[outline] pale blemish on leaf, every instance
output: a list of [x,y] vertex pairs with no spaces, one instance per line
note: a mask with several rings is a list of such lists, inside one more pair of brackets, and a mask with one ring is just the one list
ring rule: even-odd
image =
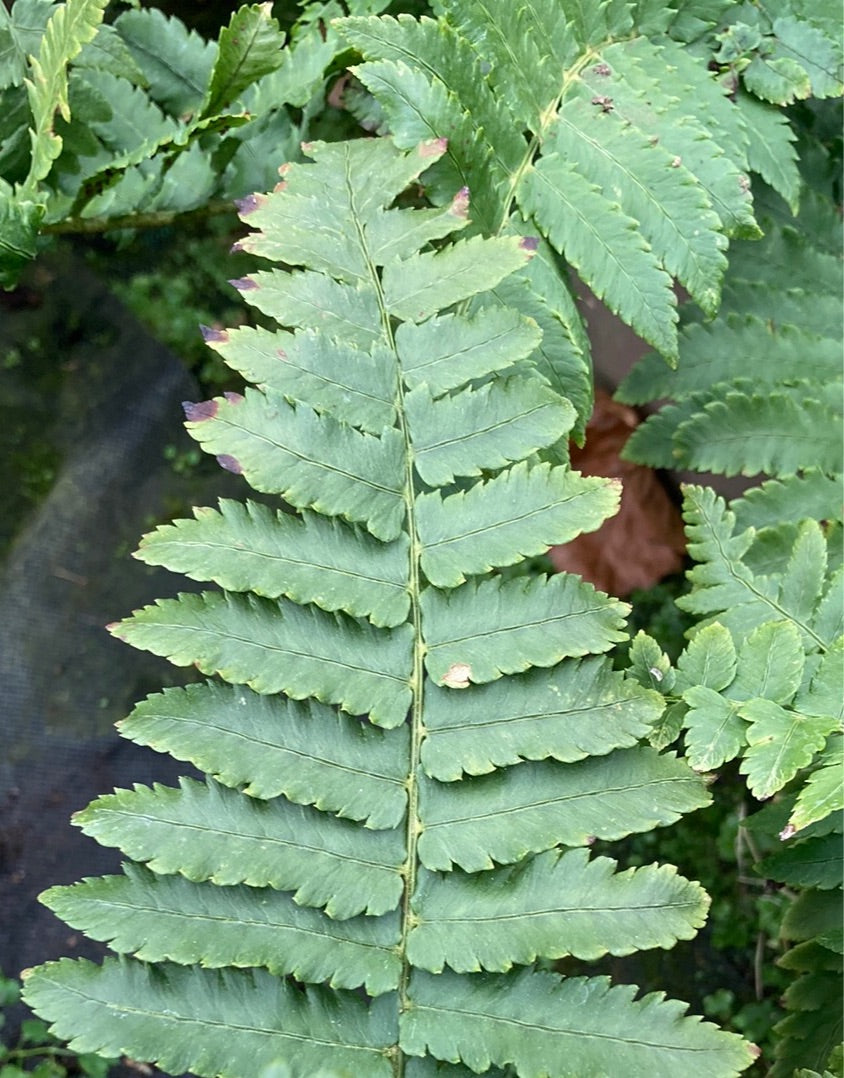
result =
[[472,670],[470,664],[457,662],[451,665],[446,672],[441,681],[441,684],[446,687],[456,689],[464,689],[469,687]]

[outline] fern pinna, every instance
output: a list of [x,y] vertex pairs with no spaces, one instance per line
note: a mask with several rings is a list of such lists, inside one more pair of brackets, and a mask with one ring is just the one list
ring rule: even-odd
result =
[[62,959],[29,973],[25,991],[32,1006],[80,1048],[156,1061],[171,1073],[244,1076],[280,1059],[294,1074],[417,1075],[508,1072],[524,1075],[739,1073],[752,1059],[747,1043],[685,1014],[685,1005],[598,977],[562,977],[548,960],[621,955],[691,937],[704,920],[707,896],[668,865],[617,872],[613,860],[589,857],[588,844],[669,823],[708,801],[704,783],[683,761],[638,743],[661,713],[662,696],[614,672],[604,653],[623,638],[625,606],[572,576],[519,575],[522,560],[599,524],[617,505],[614,483],[573,473],[564,460],[575,411],[533,364],[541,336],[535,323],[497,301],[491,290],[530,259],[534,243],[519,236],[440,243],[468,223],[464,190],[442,209],[398,208],[393,200],[447,149],[437,140],[404,154],[384,140],[306,147],[312,163],[289,166],[276,193],[248,200],[243,215],[257,229],[241,246],[285,268],[264,269],[235,283],[247,299],[285,328],[208,331],[209,343],[258,388],[188,407],[189,429],[208,452],[287,508],[225,502],[148,535],[138,555],[224,589],[157,602],[114,628],[121,638],[212,676],[212,680],[149,697],[120,725],[125,736],[192,762],[209,776],[174,789],[137,787],[100,798],[75,817],[85,832],[128,855],[125,874],[50,890],[44,899],[61,917],[119,952],[100,966]]

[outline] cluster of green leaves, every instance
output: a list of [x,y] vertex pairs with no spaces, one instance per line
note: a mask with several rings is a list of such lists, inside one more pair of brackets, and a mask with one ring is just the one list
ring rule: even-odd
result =
[[196,209],[229,208],[232,199],[273,187],[280,163],[296,157],[315,107],[321,107],[326,71],[339,49],[335,34],[322,34],[323,20],[350,10],[363,13],[380,10],[377,0],[321,5],[319,24],[313,6],[293,29],[288,47],[267,2],[237,8],[216,42],[205,41],[176,18],[152,8],[133,8],[104,23],[108,0],[15,0],[10,11],[0,4],[0,285],[13,286],[25,264],[36,255],[39,232],[84,232],[161,223]]
[[612,481],[582,478],[566,464],[565,438],[576,412],[543,378],[538,325],[495,299],[500,283],[527,263],[536,244],[517,236],[438,243],[469,224],[465,191],[441,209],[390,209],[395,196],[446,153],[444,140],[428,141],[407,155],[378,140],[309,147],[314,164],[290,166],[277,193],[248,201],[246,250],[290,268],[259,271],[237,282],[245,297],[286,329],[209,330],[209,342],[257,388],[188,407],[189,427],[204,448],[262,492],[281,496],[292,511],[228,502],[148,535],[139,556],[226,589],[159,601],[114,628],[127,641],[222,679],[150,696],[120,727],[125,736],[192,762],[208,774],[208,782],[121,791],[101,798],[75,817],[85,831],[130,857],[123,875],[50,890],[44,899],[60,916],[123,955],[100,966],[64,960],[28,974],[25,996],[76,1047],[155,1060],[172,1072],[237,1075],[284,1058],[293,1075],[313,1075],[321,1066],[371,1075],[497,1073],[506,1066],[523,1075],[614,1072],[632,1066],[672,1075],[695,1061],[713,1075],[736,1075],[752,1058],[742,1040],[683,1014],[685,1006],[595,977],[558,977],[536,962],[668,946],[695,933],[705,916],[706,895],[669,865],[619,871],[608,857],[589,858],[588,845],[664,825],[709,801],[704,782],[677,756],[637,744],[660,714],[663,697],[614,671],[605,654],[622,637],[624,606],[570,575],[514,577],[491,575],[599,523],[615,509],[618,492]]

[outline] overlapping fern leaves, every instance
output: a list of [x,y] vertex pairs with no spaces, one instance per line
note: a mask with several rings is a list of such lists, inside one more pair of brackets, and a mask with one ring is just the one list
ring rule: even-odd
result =
[[589,858],[588,844],[669,823],[708,800],[703,783],[683,761],[638,743],[661,712],[661,696],[614,672],[604,655],[623,635],[624,606],[579,580],[494,573],[598,523],[614,510],[618,492],[609,481],[580,477],[564,461],[575,410],[547,385],[536,323],[496,301],[495,290],[529,262],[535,243],[518,236],[440,242],[469,224],[465,191],[438,209],[390,208],[396,195],[447,152],[443,141],[427,142],[406,154],[379,140],[308,148],[313,164],[291,166],[276,194],[250,200],[243,210],[256,230],[242,246],[289,269],[266,269],[236,283],[245,297],[285,328],[208,332],[209,342],[257,387],[188,408],[189,427],[205,449],[277,503],[222,504],[148,535],[139,556],[224,588],[158,602],[115,627],[119,637],[206,673],[212,680],[149,697],[122,725],[123,735],[192,762],[209,776],[176,789],[139,787],[100,798],[76,817],[85,832],[128,855],[124,875],[48,891],[46,901],[66,920],[119,952],[101,966],[67,960],[41,967],[26,978],[27,1000],[77,1047],[159,1062],[168,1072],[243,1076],[281,1059],[300,1078],[321,1072],[390,1076],[508,1072],[526,1076],[628,1073],[734,1075],[751,1060],[747,1044],[683,1014],[684,1005],[600,978],[560,977],[547,961],[670,946],[701,926],[707,897],[668,865],[622,871],[609,858]]

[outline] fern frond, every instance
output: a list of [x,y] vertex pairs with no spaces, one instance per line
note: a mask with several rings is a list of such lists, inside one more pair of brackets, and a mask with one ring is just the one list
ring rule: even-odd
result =
[[[725,234],[759,235],[750,208],[746,176],[747,140],[743,119],[708,72],[641,16],[647,31],[639,33],[627,9],[541,2],[515,8],[501,0],[479,4],[463,1],[440,5],[441,19],[350,18],[338,22],[340,32],[365,58],[353,71],[377,101],[397,145],[407,147],[433,136],[449,138],[448,156],[427,178],[433,201],[442,201],[447,192],[464,183],[472,190],[477,224],[489,235],[508,229],[520,210],[601,298],[669,359],[676,359],[676,308],[671,279],[679,279],[707,313],[716,311],[724,265]],[[667,97],[659,88],[670,80],[677,96]],[[519,145],[518,130],[525,128],[531,142]],[[707,124],[695,121],[705,100]]]
[[62,141],[52,128],[57,111],[67,122],[70,118],[67,83],[67,65],[94,36],[103,16],[106,0],[69,0],[55,9],[45,28],[37,58],[33,57],[30,63],[30,77],[26,82],[33,123],[31,130],[31,156],[29,172],[20,189],[20,197],[24,200],[35,198],[40,183],[47,175],[61,150]]
[[[284,322],[279,331],[208,331],[210,344],[261,386],[187,407],[190,433],[225,466],[286,505],[222,504],[156,530],[138,556],[224,588],[157,602],[113,627],[114,634],[213,679],[148,697],[120,726],[125,737],[195,764],[207,781],[118,791],[95,801],[74,818],[83,831],[131,858],[122,875],[49,891],[50,907],[122,955],[100,967],[62,962],[30,973],[26,996],[61,1035],[82,1022],[81,1045],[208,1076],[258,1074],[278,1060],[293,1078],[333,1072],[423,1078],[516,1066],[523,1075],[616,1071],[632,1053],[657,1073],[677,1073],[693,1054],[715,1078],[731,1078],[750,1062],[749,1046],[654,995],[635,1003],[632,989],[536,971],[533,962],[669,946],[696,933],[708,902],[700,887],[662,866],[621,872],[585,847],[671,823],[709,801],[705,783],[683,760],[638,743],[662,713],[663,697],[614,671],[605,653],[624,638],[625,605],[571,575],[526,575],[518,570],[541,547],[596,527],[617,506],[617,485],[571,471],[563,443],[576,418],[541,351],[537,322],[499,301],[509,275],[523,272],[537,244],[517,234],[443,241],[467,225],[467,194],[457,191],[442,210],[398,209],[394,199],[447,152],[440,139],[403,153],[384,141],[307,147],[312,163],[290,166],[277,192],[245,201],[242,215],[261,229],[243,246],[287,267],[267,269],[238,282],[246,297]],[[541,1027],[542,1052],[524,1048],[524,1022]]]

